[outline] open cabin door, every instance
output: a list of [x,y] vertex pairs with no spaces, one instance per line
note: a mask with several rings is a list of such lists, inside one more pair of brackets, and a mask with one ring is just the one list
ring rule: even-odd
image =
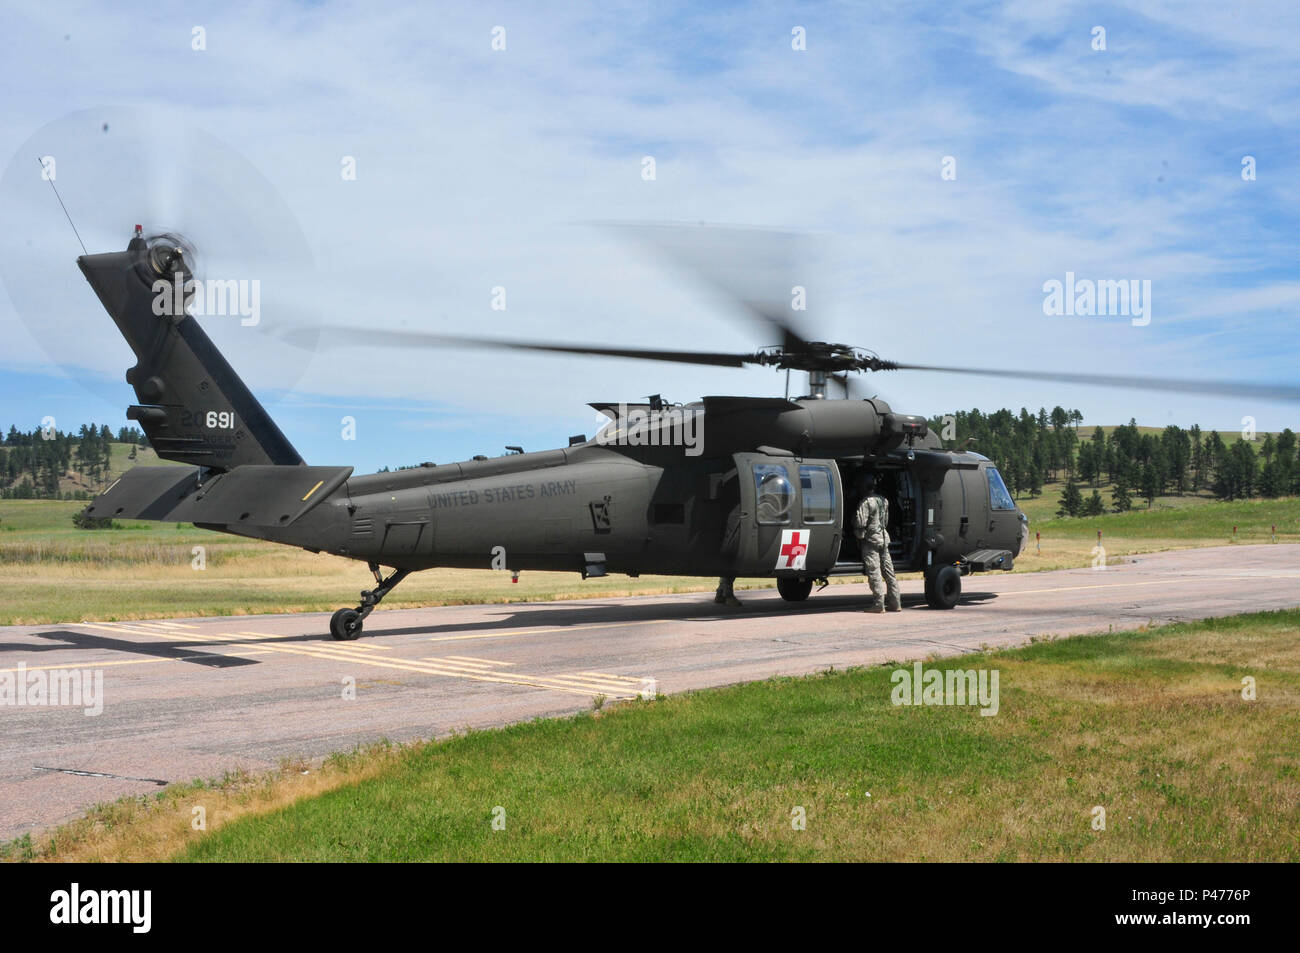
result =
[[741,528],[737,567],[737,575],[784,575],[799,578],[824,576],[834,564],[840,545],[843,504],[843,492],[838,468],[832,460],[801,459],[757,453],[734,454],[741,494]]

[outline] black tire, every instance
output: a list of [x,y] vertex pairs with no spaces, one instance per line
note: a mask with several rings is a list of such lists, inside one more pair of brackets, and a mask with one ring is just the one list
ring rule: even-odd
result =
[[925,592],[927,603],[932,609],[954,609],[959,602],[961,593],[961,574],[955,566],[946,564],[925,573]]
[[358,639],[362,631],[362,620],[359,612],[352,608],[342,608],[334,613],[330,622],[330,634],[334,640],[347,641]]
[[812,580],[802,580],[783,577],[778,579],[777,586],[779,593],[785,601],[794,602],[800,602],[806,600],[812,591]]

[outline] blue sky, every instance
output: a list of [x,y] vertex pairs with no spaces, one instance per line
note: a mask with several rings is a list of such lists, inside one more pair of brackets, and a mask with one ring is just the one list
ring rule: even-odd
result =
[[[278,331],[327,324],[714,350],[749,350],[768,343],[714,293],[635,246],[582,223],[610,220],[744,223],[809,233],[809,321],[824,337],[913,362],[1294,382],[1298,361],[1296,220],[1300,191],[1300,13],[1293,4],[1144,4],[1141,14],[1108,4],[1027,2],[974,4],[608,4],[544,11],[531,4],[278,4],[249,9],[198,3],[160,18],[121,14],[106,4],[7,4],[0,36],[0,156],[9,157],[0,193],[0,425],[93,419],[118,427],[133,396],[121,376],[131,357],[74,266],[78,247],[31,153],[58,148],[60,190],[91,251],[121,248],[134,221],[182,228],[212,268],[264,281],[263,325],[251,330],[212,318],[207,329],[309,461],[374,467],[557,445],[596,426],[586,401],[782,392],[778,374],[474,352],[284,348]],[[919,374],[880,376],[867,383],[906,413],[1064,404],[1098,424],[1128,420],[1236,429],[1250,415],[1262,430],[1300,425],[1295,405]],[[1116,317],[1044,316],[1042,284],[1070,271],[1083,278],[1151,280],[1154,314],[1145,328]],[[357,419],[356,442],[341,440],[343,416]],[[355,182],[339,175],[343,156],[356,158]],[[489,306],[496,286],[507,289],[506,311]],[[956,180],[940,178],[944,156],[956,159]],[[506,50],[491,49],[493,27],[505,27]],[[1240,176],[1245,155],[1256,159],[1256,181]],[[807,49],[791,49],[793,27],[805,28]],[[645,155],[656,158],[656,179],[642,179]],[[1106,29],[1106,50],[1092,49],[1095,26]],[[203,27],[207,49],[192,49],[193,27]]]

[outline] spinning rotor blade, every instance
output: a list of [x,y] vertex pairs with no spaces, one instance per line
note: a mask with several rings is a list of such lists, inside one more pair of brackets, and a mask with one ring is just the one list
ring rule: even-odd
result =
[[763,343],[777,343],[788,352],[805,348],[809,339],[795,320],[791,304],[793,287],[809,285],[806,262],[811,258],[802,247],[808,238],[795,232],[753,227],[707,225],[600,222],[614,233],[633,238],[728,299],[777,340]]
[[625,358],[689,364],[739,368],[751,363],[759,363],[756,355],[632,348],[620,348],[446,335],[430,332],[391,330],[368,330],[363,332],[341,327],[327,326],[318,330],[324,336],[322,343],[329,345],[329,338],[337,334],[361,343],[412,346],[444,346],[478,348],[496,348],[540,352]]
[[68,113],[37,130],[15,153],[0,179],[0,278],[18,316],[41,351],[70,378],[115,406],[123,401],[122,366],[130,356],[112,322],[105,320],[92,288],[81,279],[75,263],[83,248],[90,254],[123,251],[137,223],[150,242],[169,243],[185,248],[189,276],[209,285],[201,315],[195,303],[193,312],[220,351],[239,355],[240,374],[251,387],[291,389],[305,373],[311,354],[286,347],[274,334],[318,283],[310,246],[289,205],[267,178],[231,145],[190,124],[177,108],[104,107]]
[[1035,371],[996,369],[894,363],[894,369],[923,371],[1067,383],[1169,392],[1289,401],[1300,401],[1300,386],[1281,383],[1249,383],[1232,381],[1146,377],[1068,372],[1054,373]]

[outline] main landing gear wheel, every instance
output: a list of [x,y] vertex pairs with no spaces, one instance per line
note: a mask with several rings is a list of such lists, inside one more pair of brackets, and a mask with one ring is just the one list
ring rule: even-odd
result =
[[358,638],[363,628],[361,614],[356,609],[348,608],[343,608],[336,611],[333,615],[330,622],[330,634],[336,640],[354,640]]
[[954,565],[945,564],[925,571],[925,593],[927,604],[933,609],[952,609],[957,605],[961,594],[961,573]]
[[785,601],[794,602],[805,601],[811,592],[813,584],[812,580],[801,580],[783,577],[778,579],[777,586],[778,592]]
[[342,608],[335,612],[330,621],[330,633],[333,639],[343,641],[356,640],[362,632],[364,620],[386,595],[411,572],[407,569],[397,569],[385,579],[382,575],[378,564],[370,564],[369,568],[374,575],[378,584],[373,591],[369,590],[361,592],[361,604],[355,608]]

